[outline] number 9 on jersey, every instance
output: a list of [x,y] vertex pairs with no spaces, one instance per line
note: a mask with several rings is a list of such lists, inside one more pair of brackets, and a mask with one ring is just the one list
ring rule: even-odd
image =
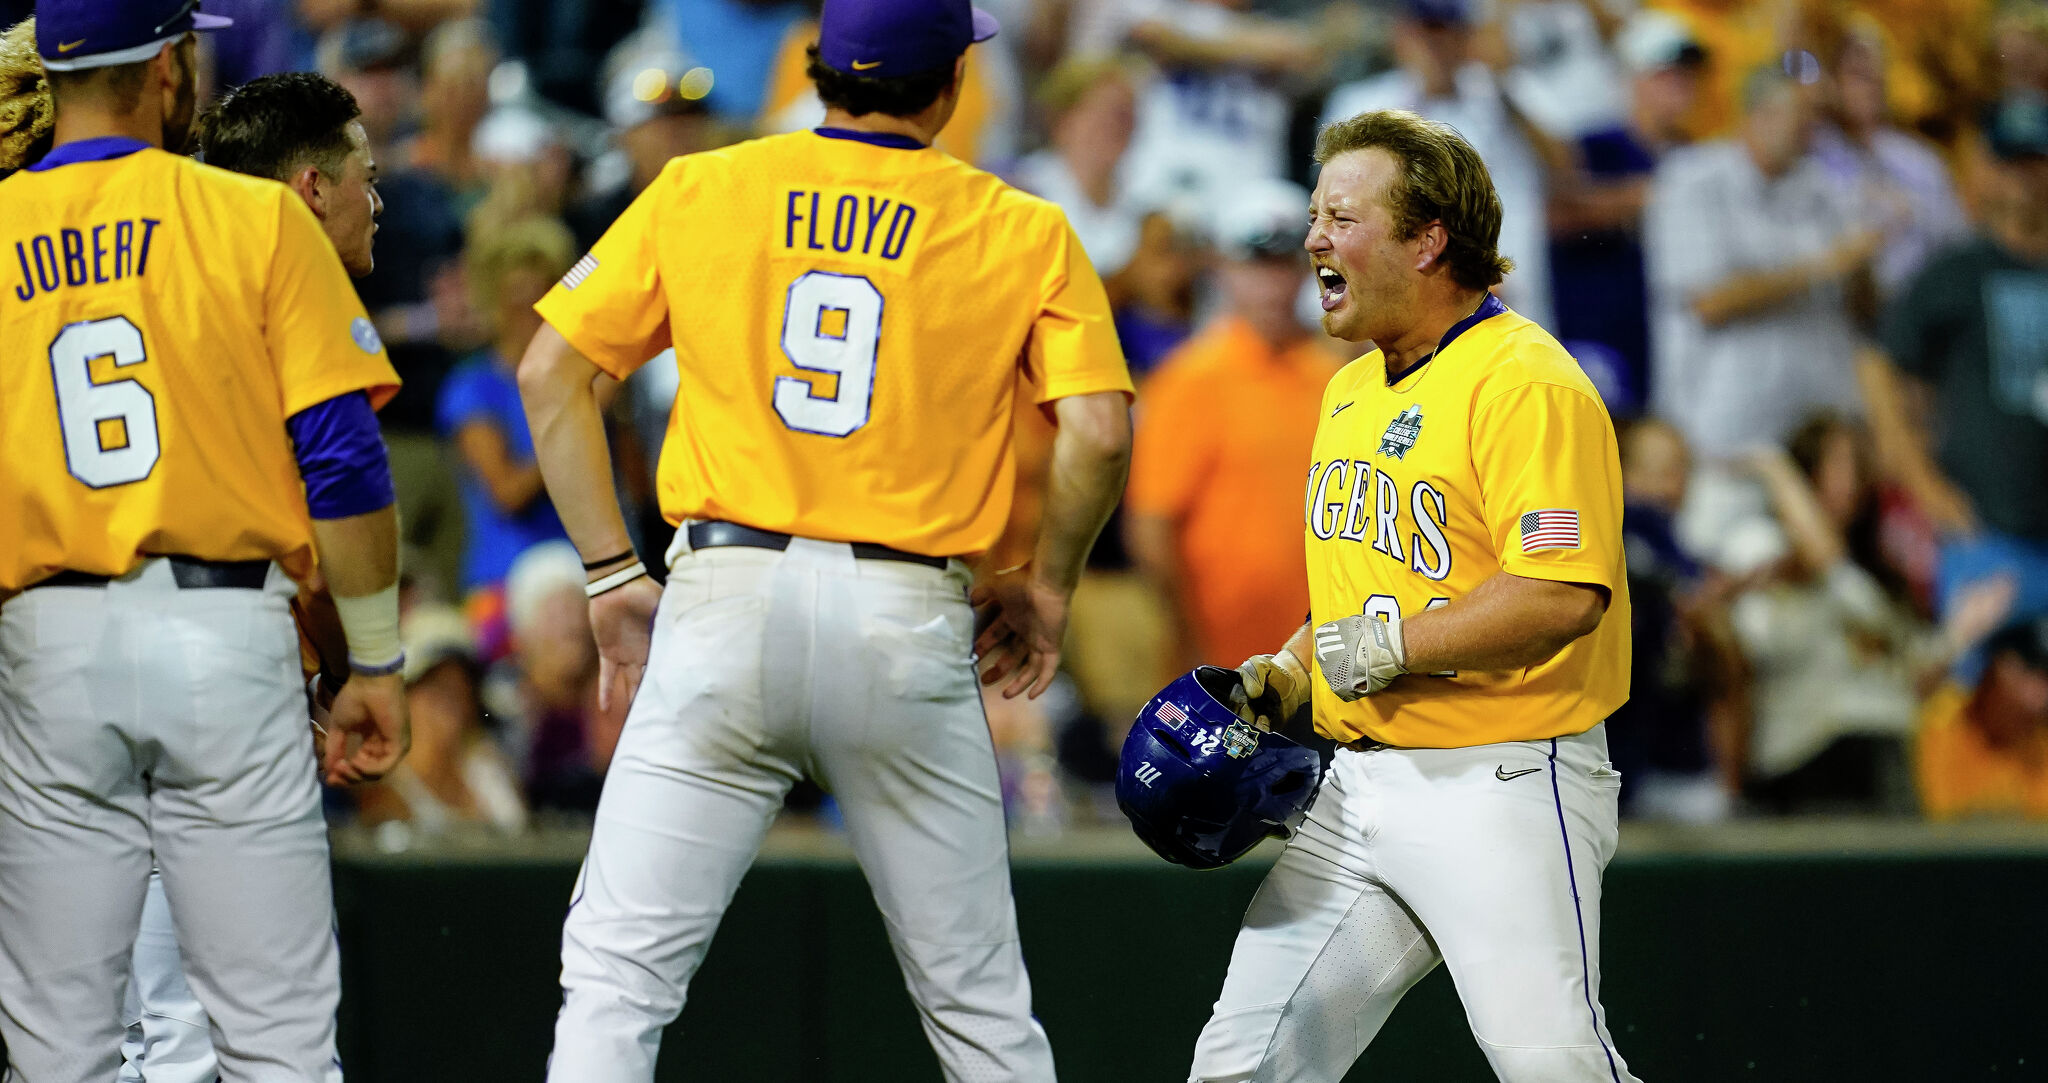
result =
[[793,430],[843,438],[863,427],[869,419],[884,301],[878,289],[864,277],[813,270],[797,277],[788,290],[780,346],[791,363],[799,369],[837,376],[832,395],[820,396],[812,380],[789,376],[776,377],[773,405],[785,424]]

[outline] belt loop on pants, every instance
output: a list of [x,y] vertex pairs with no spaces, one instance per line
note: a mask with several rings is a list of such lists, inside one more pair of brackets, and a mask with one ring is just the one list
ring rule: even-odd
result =
[[[688,544],[692,550],[736,546],[786,551],[791,543],[792,534],[762,530],[727,521],[705,520],[689,522],[685,528]],[[946,558],[912,553],[873,543],[849,542],[854,558],[912,563],[944,571],[949,566]]]

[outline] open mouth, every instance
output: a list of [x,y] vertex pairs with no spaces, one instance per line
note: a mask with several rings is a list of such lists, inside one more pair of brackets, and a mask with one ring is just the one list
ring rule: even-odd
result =
[[1323,310],[1327,312],[1335,309],[1341,305],[1348,291],[1348,284],[1342,275],[1332,268],[1318,265],[1314,270],[1320,290],[1320,303]]

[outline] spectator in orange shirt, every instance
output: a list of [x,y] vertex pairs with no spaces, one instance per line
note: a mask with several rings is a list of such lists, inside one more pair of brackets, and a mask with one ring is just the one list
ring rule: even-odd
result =
[[1167,359],[1141,388],[1132,469],[1126,500],[1126,540],[1136,564],[1167,604],[1179,644],[1173,660],[1182,669],[1204,662],[1222,664],[1266,649],[1299,626],[1309,606],[1301,521],[1302,492],[1322,390],[1339,365],[1296,310],[1308,269],[1302,245],[1308,193],[1290,182],[1256,181],[1228,197],[1216,224],[1221,313]]
[[2013,625],[1991,638],[1987,646],[1989,662],[1973,692],[1950,684],[1933,694],[1922,713],[1917,770],[1923,808],[1931,818],[1952,819],[1973,816],[2006,816],[2048,819],[2048,619]]

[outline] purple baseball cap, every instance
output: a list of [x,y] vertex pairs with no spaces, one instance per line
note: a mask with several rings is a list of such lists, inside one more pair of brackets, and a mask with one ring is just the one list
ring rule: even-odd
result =
[[819,45],[821,63],[842,73],[873,78],[890,78],[927,73],[952,63],[969,45],[992,38],[1000,27],[995,17],[963,0],[825,0],[821,18]]
[[217,30],[233,24],[229,18],[199,13],[199,0],[37,0],[35,7],[37,46],[44,65],[49,70],[70,71],[142,62],[155,56],[164,44],[191,32]]

